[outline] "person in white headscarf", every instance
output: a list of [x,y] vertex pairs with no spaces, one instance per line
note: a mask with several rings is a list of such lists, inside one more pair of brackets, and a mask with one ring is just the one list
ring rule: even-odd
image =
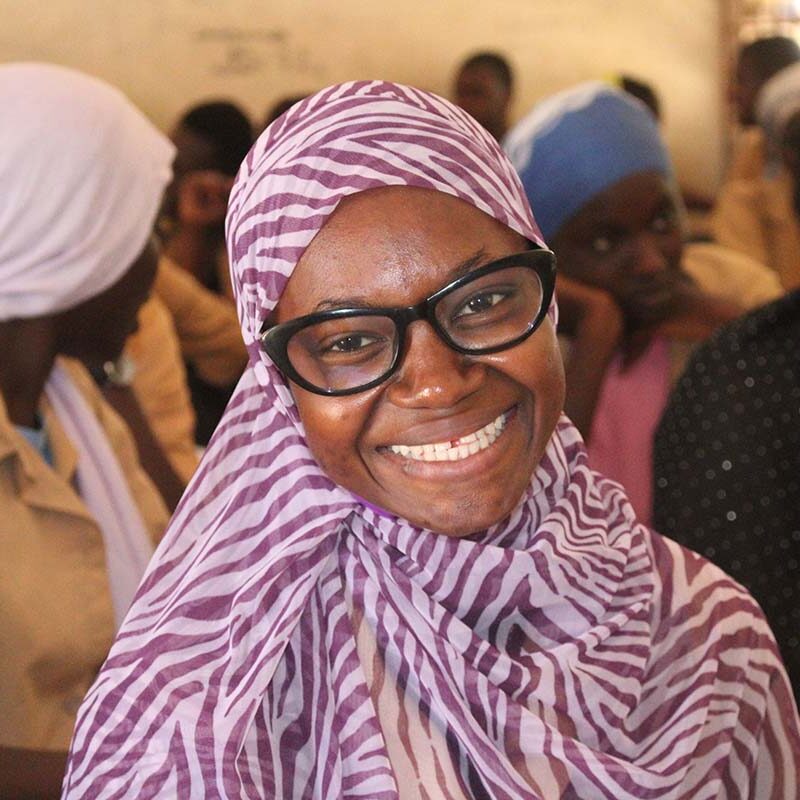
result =
[[0,797],[47,796],[57,791],[77,707],[103,660],[168,517],[164,504],[140,465],[129,429],[104,401],[88,372],[119,356],[155,275],[157,255],[151,240],[154,220],[170,175],[174,148],[122,94],[101,81],[68,69],[44,64],[22,63],[0,66],[0,183],[0,444],[0,724]]

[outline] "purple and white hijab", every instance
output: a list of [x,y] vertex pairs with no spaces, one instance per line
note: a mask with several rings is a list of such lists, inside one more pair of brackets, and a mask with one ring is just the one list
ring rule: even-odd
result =
[[[257,331],[279,297],[301,254],[343,197],[374,187],[400,185],[431,188],[459,197],[533,241],[542,242],[518,179],[494,141],[470,118],[443,99],[408,87],[378,82],[356,82],[328,88],[294,106],[261,136],[242,166],[230,202],[226,231],[240,318],[251,361],[142,585],[105,665],[79,713],[65,785],[64,798],[526,798],[609,798],[796,797],[797,716],[770,632],[758,608],[744,591],[705,561],[639,526],[621,488],[589,470],[578,432],[562,417],[524,498],[508,520],[482,534],[461,540],[438,535],[367,507],[324,475],[310,453],[289,387],[256,344]],[[395,718],[380,709],[386,685],[397,700]],[[364,663],[364,634],[371,644],[372,662]]]

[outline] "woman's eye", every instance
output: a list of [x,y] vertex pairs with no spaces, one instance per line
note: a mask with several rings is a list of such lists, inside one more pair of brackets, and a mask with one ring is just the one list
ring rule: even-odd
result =
[[590,247],[593,252],[599,255],[607,254],[612,248],[612,242],[610,238],[606,236],[599,236],[590,241]]
[[322,352],[345,353],[354,353],[368,347],[376,342],[376,337],[359,334],[350,334],[333,340],[321,348]]
[[475,295],[467,300],[460,308],[457,316],[465,316],[477,314],[485,312],[493,308],[508,296],[506,292],[492,291]]

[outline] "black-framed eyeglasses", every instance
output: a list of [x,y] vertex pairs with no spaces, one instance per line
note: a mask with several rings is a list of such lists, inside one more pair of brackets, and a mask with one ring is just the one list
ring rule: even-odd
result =
[[263,349],[286,377],[306,390],[322,395],[343,396],[367,390],[383,382],[396,371],[402,359],[406,330],[413,321],[426,320],[449,347],[463,355],[485,355],[511,348],[529,337],[540,325],[547,313],[555,283],[555,255],[547,249],[533,249],[491,262],[451,282],[418,304],[404,308],[390,307],[341,308],[307,315],[277,325],[263,324],[260,337]]

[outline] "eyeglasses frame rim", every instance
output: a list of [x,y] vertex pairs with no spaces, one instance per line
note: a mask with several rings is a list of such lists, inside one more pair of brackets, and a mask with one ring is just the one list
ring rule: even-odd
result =
[[[547,314],[555,288],[556,266],[556,255],[547,248],[534,247],[528,250],[502,257],[457,278],[418,303],[407,307],[386,307],[338,308],[306,315],[282,323],[270,325],[265,319],[259,334],[260,346],[284,376],[305,390],[323,396],[346,396],[363,392],[382,384],[397,370],[402,358],[407,327],[413,322],[421,320],[427,321],[442,340],[453,350],[463,355],[482,356],[510,349],[531,336],[540,326]],[[299,330],[321,322],[355,315],[360,316],[384,316],[392,320],[397,328],[397,344],[390,365],[382,375],[366,384],[350,389],[325,389],[315,386],[301,376],[292,365],[288,357],[288,342]],[[436,306],[443,298],[462,286],[491,273],[513,266],[523,266],[536,272],[542,284],[542,305],[527,331],[511,341],[502,345],[477,350],[463,348],[456,344],[441,327],[435,317]]]

